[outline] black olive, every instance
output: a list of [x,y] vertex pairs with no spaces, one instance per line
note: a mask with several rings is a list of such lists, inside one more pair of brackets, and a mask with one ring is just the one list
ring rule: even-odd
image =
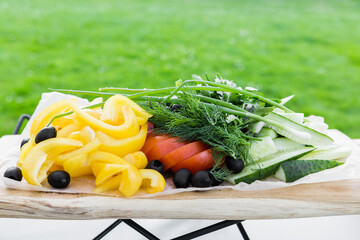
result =
[[164,167],[161,161],[157,160],[153,160],[149,162],[146,168],[148,169],[152,169],[157,171],[163,175],[164,173]]
[[51,138],[55,138],[57,135],[57,131],[54,127],[50,126],[52,127],[46,127],[39,131],[35,138],[35,142],[36,144],[47,139]]
[[70,174],[65,171],[61,170],[57,170],[49,174],[47,179],[49,184],[53,187],[59,189],[65,188],[69,185],[70,181]]
[[186,168],[181,168],[183,169],[179,169],[174,175],[173,178],[173,182],[176,188],[186,188],[189,186],[191,179],[192,174],[191,174],[190,170]]
[[23,145],[27,143],[28,141],[29,143],[30,138],[26,138],[21,141],[20,150],[23,146]]
[[180,110],[182,107],[182,105],[178,104],[173,104],[170,108],[170,110],[174,112],[175,110],[175,112]]
[[22,174],[21,170],[17,167],[13,166],[14,167],[10,167],[5,171],[4,176],[4,177],[12,179],[17,181],[21,181],[22,179]]
[[213,181],[212,186],[217,186],[221,184],[224,180],[220,179],[216,179],[212,173],[213,172],[209,172],[210,177],[212,180]]
[[193,187],[210,187],[212,185],[213,181],[210,176],[209,171],[201,170],[203,171],[199,171],[192,176],[192,178],[191,183]]
[[226,165],[229,170],[233,171],[233,173],[238,173],[242,171],[244,167],[244,161],[241,159],[236,159],[230,156],[227,156],[225,160]]

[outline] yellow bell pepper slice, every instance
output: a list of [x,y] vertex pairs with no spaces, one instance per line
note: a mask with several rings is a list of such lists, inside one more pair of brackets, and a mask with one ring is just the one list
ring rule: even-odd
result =
[[142,177],[139,171],[134,165],[130,164],[128,168],[124,170],[123,170],[121,179],[119,189],[120,192],[127,197],[133,196],[140,188],[142,183]]
[[83,111],[96,119],[101,120],[102,115],[103,115],[102,111],[95,109],[82,109]]
[[165,180],[162,174],[161,175],[158,171],[151,169],[141,169],[139,170],[142,177],[142,186],[141,186],[145,191],[146,193],[150,194],[154,193],[161,192],[164,190],[165,186]]
[[74,122],[74,114],[66,116],[65,116],[57,118],[56,118],[53,120],[52,125],[60,128],[61,129]]
[[92,153],[91,152],[88,157],[90,164],[92,167],[92,169],[94,176],[97,176],[102,169],[106,164],[115,164],[126,165],[130,164],[123,159],[113,154],[106,152],[100,151],[96,151]]
[[143,146],[146,140],[148,124],[146,122],[145,124],[141,126],[140,130],[137,135],[124,139],[116,139],[110,136],[109,136],[102,132],[98,131],[96,133],[97,136],[101,142],[100,150],[112,153],[121,157],[133,152],[139,151]]
[[24,179],[30,184],[35,185],[41,186],[41,182],[46,178],[46,174],[54,162],[48,158],[48,154],[55,154],[72,150],[82,146],[82,142],[70,139],[62,138],[52,138],[41,142],[37,144],[31,149],[25,158],[22,164],[22,171]]
[[89,143],[95,139],[95,133],[93,129],[88,126],[83,127],[80,131],[80,136],[81,140],[84,144],[88,144]]
[[107,180],[103,183],[95,188],[93,191],[93,193],[102,193],[107,191],[116,190],[118,189],[120,184],[121,178],[123,176],[119,175],[114,177],[113,177]]
[[[89,159],[91,159],[91,165],[97,163],[101,165],[102,164],[106,165],[106,162],[109,161],[117,162],[121,165],[127,166],[127,168],[122,171],[121,174],[121,179],[120,183],[119,190],[122,193],[127,197],[134,195],[139,189],[141,185],[142,179],[141,175],[139,171],[133,164],[129,163],[120,157],[117,156],[107,152],[97,151],[89,155]],[[99,173],[95,175],[99,176]],[[99,170],[101,171],[103,168]]]
[[21,167],[24,160],[27,155],[32,148],[36,145],[35,142],[35,136],[32,136],[27,143],[23,145],[20,151],[20,154],[19,159],[16,166]]
[[61,166],[59,166],[54,164],[49,168],[48,173],[54,172],[53,171],[63,170],[65,169]]
[[111,122],[115,123],[119,122],[119,116],[121,116],[121,108],[124,106],[130,106],[133,111],[135,114],[138,120],[140,125],[143,125],[152,115],[146,111],[133,101],[130,99],[122,95],[115,95],[111,97],[105,102],[103,109],[103,115],[102,120]]
[[80,130],[80,126],[76,121],[60,129],[57,133],[57,137],[65,138],[69,136],[72,133]]
[[55,164],[62,166],[66,160],[83,154],[87,154],[96,150],[100,145],[101,144],[98,138],[94,138],[94,140],[80,148],[71,152],[65,153],[58,156],[57,157],[55,160]]
[[91,116],[81,109],[75,104],[69,101],[69,103],[73,111],[77,114],[79,119],[80,119],[87,124],[95,129],[97,129],[109,135],[114,137],[118,136],[119,137],[125,138],[134,136],[138,132],[139,126],[138,122],[135,115],[130,106],[123,106],[121,110],[124,116],[125,121],[123,125],[117,126],[113,126],[105,123]]
[[82,141],[80,133],[80,131],[78,131],[71,133],[68,137],[68,138],[76,140]]
[[39,113],[34,119],[31,125],[30,130],[30,136],[36,135],[36,134],[50,122],[52,118],[58,115],[64,111],[65,110],[69,108],[69,104],[70,102],[74,103],[74,100],[64,100],[57,102],[49,106]]
[[132,164],[137,168],[139,169],[143,169],[147,166],[148,162],[146,155],[141,151],[135,151],[137,152],[130,153],[123,157],[124,160]]
[[92,170],[88,159],[88,155],[86,154],[82,154],[71,158],[70,158],[64,161],[63,166],[64,170],[69,173],[71,177],[79,177],[83,176],[90,175],[92,174]]
[[95,183],[97,185],[99,185],[103,183],[107,180],[117,175],[123,171],[123,170],[128,168],[129,166],[130,165],[112,164],[105,164],[105,165],[99,173],[96,178]]

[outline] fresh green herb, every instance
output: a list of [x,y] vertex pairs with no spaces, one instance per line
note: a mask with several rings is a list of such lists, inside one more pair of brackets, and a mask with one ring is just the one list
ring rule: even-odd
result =
[[159,102],[151,102],[143,105],[144,109],[154,116],[149,120],[156,125],[155,132],[159,134],[169,134],[180,138],[187,141],[201,141],[210,146],[216,151],[238,158],[240,157],[246,161],[249,159],[248,149],[254,137],[246,134],[248,125],[248,121],[243,121],[242,124],[234,123],[228,123],[226,119],[227,115],[222,111],[221,107],[216,105],[210,106],[199,99],[192,94],[181,94],[177,100],[181,103],[181,107],[175,111],[171,111],[167,106]]

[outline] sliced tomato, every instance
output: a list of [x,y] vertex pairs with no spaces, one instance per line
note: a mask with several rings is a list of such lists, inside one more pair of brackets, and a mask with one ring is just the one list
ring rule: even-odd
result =
[[171,169],[174,173],[178,171],[178,170],[182,168],[186,168],[190,170],[192,174],[194,174],[199,171],[204,170],[206,170],[212,167],[214,163],[213,159],[213,155],[211,149],[207,149],[207,150],[201,152],[185,160],[178,163],[171,168]]
[[148,161],[156,160],[160,160],[162,158],[167,154],[187,144],[187,142],[183,141],[179,141],[179,138],[173,137],[158,143],[149,150],[146,155],[147,155]]
[[154,135],[148,134],[147,138],[144,145],[141,150],[144,154],[148,155],[146,154],[157,144],[165,140],[169,140],[167,139],[171,138],[167,135]]
[[199,141],[195,142],[189,143],[175,150],[168,153],[162,158],[159,160],[163,163],[165,171],[169,169],[176,164],[185,160],[209,148],[208,147],[207,145]]

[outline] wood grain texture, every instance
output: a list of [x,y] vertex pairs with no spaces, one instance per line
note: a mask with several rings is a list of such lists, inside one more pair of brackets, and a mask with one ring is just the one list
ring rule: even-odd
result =
[[152,198],[130,199],[83,194],[68,194],[37,192],[30,192],[0,188],[0,217],[21,218],[66,219],[132,218],[154,218],[199,219],[266,219],[345,215],[360,214],[360,179],[312,184],[305,184],[285,188],[261,191],[244,192],[231,190],[222,190],[202,192],[190,192]]
[[229,220],[252,219],[266,219],[345,215],[360,214],[360,179],[310,184],[303,184],[290,187],[260,191],[236,191],[228,189],[203,192],[188,192],[151,198],[128,199],[88,194],[72,194],[41,192],[33,192],[0,188],[0,217],[15,218],[66,219],[87,219],[118,218],[199,219],[225,219]]

